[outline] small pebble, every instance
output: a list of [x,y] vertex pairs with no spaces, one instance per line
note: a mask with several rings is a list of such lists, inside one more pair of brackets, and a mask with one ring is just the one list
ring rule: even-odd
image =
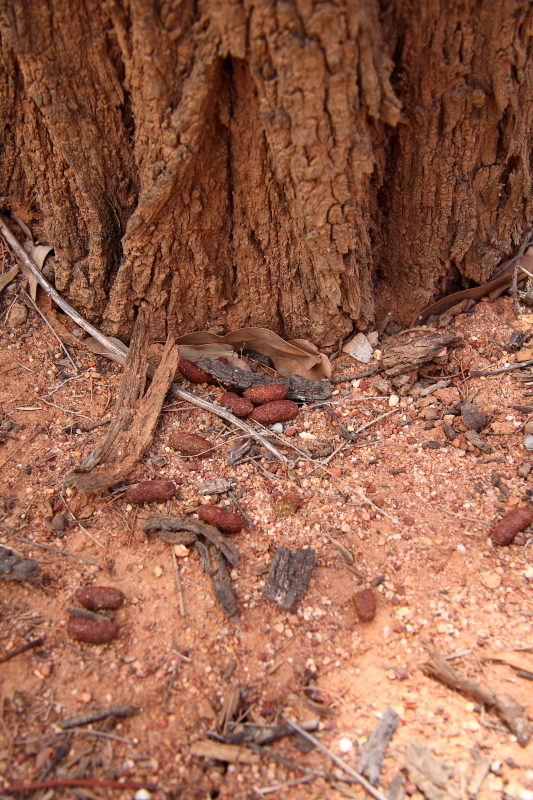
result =
[[283,432],[283,427],[282,423],[279,423],[279,422],[272,425],[271,428],[272,431],[277,434],[282,434]]
[[393,408],[393,407],[397,406],[399,402],[399,398],[398,396],[393,394],[389,396],[388,403],[389,407]]
[[465,424],[469,430],[474,430],[476,433],[480,433],[487,424],[487,420],[486,416],[479,406],[473,403],[464,403],[461,409],[461,415]]
[[140,789],[135,792],[134,796],[134,800],[150,800],[151,796],[151,793],[145,789]]
[[533,450],[533,434],[527,433],[523,438],[523,445],[526,450],[531,451]]
[[342,737],[339,741],[339,751],[344,754],[347,754],[352,749],[353,745],[352,741],[347,737]]
[[177,544],[173,546],[174,554],[175,554],[177,558],[183,558],[189,555],[190,551],[185,545],[181,544]]
[[457,552],[461,554],[461,555],[465,555],[466,553],[466,548],[463,544],[459,544],[457,547]]

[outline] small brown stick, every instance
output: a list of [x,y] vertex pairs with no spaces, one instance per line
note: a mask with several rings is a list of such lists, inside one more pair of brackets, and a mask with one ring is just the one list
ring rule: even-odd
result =
[[328,404],[321,404],[314,407],[320,408],[327,412],[334,420],[337,424],[339,432],[342,437],[349,442],[353,442],[355,438],[354,434],[349,432],[344,426],[338,416]]
[[66,426],[64,430],[68,433],[72,433],[78,430],[85,432],[89,432],[101,426],[108,425],[111,421],[111,417],[107,416],[101,420],[89,423],[81,423],[78,425],[70,425]]
[[15,357],[15,360],[19,366],[33,374],[36,374],[35,371],[31,370],[30,368],[26,366],[17,359]]
[[368,377],[376,373],[380,369],[380,365],[377,365],[357,373],[351,373],[341,376],[332,377],[328,379],[331,383],[336,384],[357,380],[361,378]]
[[137,517],[138,511],[138,506],[136,506],[133,519],[131,525],[127,546],[130,547],[133,539],[135,525]]
[[46,404],[47,405],[58,409],[68,414],[81,417],[87,419],[91,421],[91,418],[79,412],[74,411],[61,406],[45,399],[41,397],[26,389],[24,391],[35,399]]
[[529,360],[524,362],[513,364],[509,366],[494,370],[475,370],[469,371],[469,377],[487,376],[492,376],[527,367],[533,365],[533,360]]
[[38,639],[31,641],[20,647],[16,649],[9,652],[5,655],[0,658],[0,664],[4,663],[21,654],[32,649],[43,645],[44,639],[39,637]]
[[180,614],[184,619],[186,616],[183,597],[182,587],[179,569],[173,545],[171,545],[172,558],[175,575],[176,586],[178,595],[179,607]]
[[104,548],[104,545],[94,538],[90,533],[76,517],[70,508],[66,500],[61,492],[59,493],[64,505],[73,518],[74,520],[81,529],[94,543],[100,547]]
[[329,756],[334,763],[358,783],[362,786],[362,788],[376,800],[387,800],[384,794],[373,786],[360,774],[347,764],[332,751],[324,745],[317,739],[290,718],[287,718],[287,723],[302,736],[325,754]]
[[179,661],[176,661],[172,670],[171,676],[164,696],[161,702],[160,707],[166,706],[167,701],[174,684],[178,670],[179,665]]
[[79,556],[68,551],[61,550],[61,549],[37,543],[21,536],[14,536],[18,540],[24,542],[30,545],[62,555],[76,559],[89,564],[97,566],[102,569],[105,569],[104,565],[99,562]]
[[229,497],[233,503],[248,525],[250,527],[255,530],[257,527],[251,518],[242,507],[241,505],[232,491],[228,491],[227,493]]
[[42,789],[76,786],[97,787],[107,787],[111,788],[136,790],[145,789],[152,792],[157,791],[157,786],[143,782],[122,781],[79,778],[69,778],[65,779],[55,779],[47,781],[38,781],[26,784],[22,783],[14,784],[10,787],[1,789],[3,794],[15,794],[19,792],[27,792]]
[[40,316],[52,333],[58,342],[61,348],[67,357],[75,371],[78,372],[78,368],[77,368],[66,347],[55,330],[47,319],[27,292],[23,289],[22,291],[27,305],[28,305]]
[[400,410],[399,408],[395,408],[390,411],[380,415],[367,423],[358,428],[354,433],[358,434],[369,427],[387,417]]

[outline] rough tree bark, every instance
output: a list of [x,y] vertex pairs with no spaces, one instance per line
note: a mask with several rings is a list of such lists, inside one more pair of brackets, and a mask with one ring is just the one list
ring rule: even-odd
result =
[[404,323],[442,292],[487,279],[498,263],[511,254],[533,222],[530,194],[533,129],[533,5],[523,0],[229,0],[0,0],[0,125],[2,206],[33,222],[43,221],[43,235],[55,248],[55,286],[80,310],[111,333],[128,339],[139,302],[145,298],[153,308],[153,337],[164,341],[168,332],[264,325],[290,338],[304,336],[325,347],[390,310]]

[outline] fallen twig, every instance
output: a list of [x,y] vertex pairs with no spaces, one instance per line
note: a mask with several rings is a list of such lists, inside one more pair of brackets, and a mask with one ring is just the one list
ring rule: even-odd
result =
[[5,655],[0,658],[0,664],[4,663],[21,654],[34,648],[42,646],[44,643],[44,638],[38,638],[38,639],[31,641],[20,647],[9,652]]
[[495,370],[473,370],[469,371],[469,377],[488,376],[492,376],[527,367],[533,365],[533,360],[529,360],[527,361],[510,365],[507,367],[500,368]]
[[15,794],[19,792],[26,792],[44,789],[74,786],[101,787],[136,790],[143,789],[153,792],[157,791],[157,786],[144,782],[121,781],[80,778],[67,778],[65,779],[56,779],[45,781],[38,781],[30,783],[17,783],[2,789],[2,793],[7,794]]
[[334,384],[342,383],[360,379],[366,377],[368,377],[376,373],[380,369],[380,365],[376,363],[376,365],[369,368],[361,371],[357,373],[350,373],[345,375],[333,377],[329,378],[329,381]]
[[257,529],[256,525],[251,518],[247,513],[242,507],[235,495],[232,491],[228,491],[228,495],[231,500],[250,528]]
[[105,719],[110,716],[123,718],[134,715],[138,709],[134,706],[120,704],[103,709],[100,709],[84,714],[73,717],[67,720],[61,721],[57,723],[63,730],[93,723]]
[[62,555],[76,559],[89,564],[97,566],[100,568],[104,569],[105,565],[97,561],[85,558],[64,550],[50,546],[37,543],[21,536],[14,536],[18,540],[24,542],[30,545]]
[[384,794],[377,789],[362,776],[317,739],[305,730],[292,719],[287,718],[288,724],[292,726],[297,732],[325,754],[329,756],[333,762],[358,783],[362,786],[362,788],[376,800],[387,800]]

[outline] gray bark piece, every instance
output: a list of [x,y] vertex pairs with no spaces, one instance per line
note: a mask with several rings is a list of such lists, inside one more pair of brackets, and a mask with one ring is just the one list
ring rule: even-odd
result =
[[453,770],[443,763],[426,747],[416,739],[410,738],[407,743],[406,758],[406,768],[410,779],[429,800],[460,800],[461,794],[456,784],[451,781]]
[[404,800],[405,794],[405,778],[399,771],[396,775],[391,782],[388,789],[387,796],[388,800]]
[[42,579],[41,576],[41,569],[37,561],[26,559],[20,556],[8,548],[0,547],[0,579],[8,580],[21,581],[27,580],[36,583],[40,583]]
[[465,438],[484,453],[488,454],[492,453],[492,448],[485,441],[480,435],[473,430],[469,430],[465,432]]
[[475,800],[490,769],[491,759],[483,757],[477,748],[473,751],[474,759],[474,770],[468,786],[468,794],[471,800]]
[[244,389],[254,386],[274,384],[282,384],[287,386],[289,390],[288,399],[305,402],[325,400],[330,398],[334,388],[330,382],[311,381],[297,375],[286,378],[281,377],[271,378],[261,373],[252,373],[223,363],[215,359],[202,358],[197,360],[196,364],[215,378],[226,388],[233,388]]
[[424,397],[428,396],[432,394],[438,390],[443,388],[447,388],[452,380],[448,379],[446,380],[441,380],[434,384],[423,389],[420,393],[420,397]]
[[361,751],[358,766],[358,771],[367,777],[369,781],[372,785],[377,785],[380,775],[384,754],[387,747],[391,739],[399,724],[399,715],[394,709],[388,706],[378,724],[373,731],[368,742]]
[[267,580],[262,595],[263,599],[271,599],[286,610],[290,610],[295,603],[302,598],[307,589],[311,573],[315,563],[315,551],[311,549],[298,549],[293,553],[285,547],[279,547],[271,563]]
[[221,609],[225,616],[229,617],[233,623],[237,623],[239,618],[239,612],[225,560],[220,552],[216,551],[213,554],[214,569],[210,573],[211,580]]
[[236,478],[231,477],[229,478],[221,478],[208,480],[200,484],[198,488],[198,494],[203,495],[224,494],[234,489],[238,482]]

